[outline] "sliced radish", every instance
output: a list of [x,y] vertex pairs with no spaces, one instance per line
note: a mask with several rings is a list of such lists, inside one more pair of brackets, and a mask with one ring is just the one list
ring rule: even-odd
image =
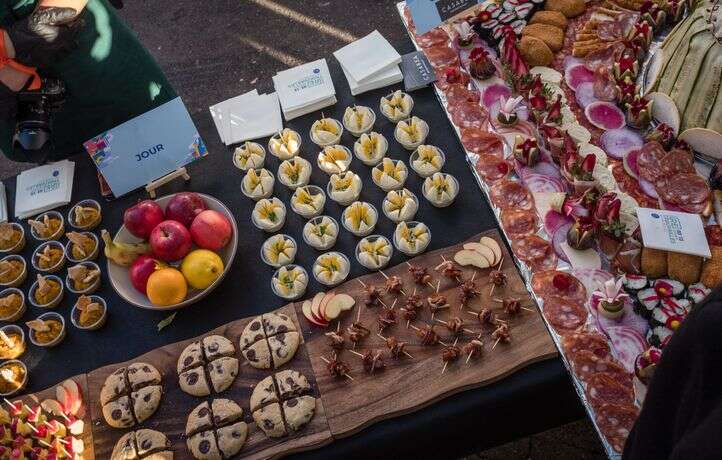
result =
[[550,210],[544,217],[544,226],[546,230],[549,235],[554,235],[559,228],[566,225],[571,225],[572,219],[557,212],[558,211]]
[[534,174],[548,176],[557,179],[561,179],[561,173],[559,168],[553,163],[545,161],[540,161],[532,167],[525,166],[517,161],[515,169],[523,181],[527,175]]
[[552,237],[552,243],[555,251],[558,257],[568,263],[569,263],[569,259],[562,246],[567,242],[567,234],[572,224],[571,223],[567,223],[556,229]]
[[497,103],[502,99],[506,99],[511,96],[511,90],[505,85],[499,84],[495,84],[487,87],[483,92],[481,101],[484,106],[488,109],[492,107],[496,101]]
[[639,179],[639,173],[637,161],[638,156],[640,152],[639,150],[633,150],[623,157],[623,165],[625,170],[628,174],[636,179]]
[[594,83],[594,73],[588,69],[582,63],[566,67],[564,75],[567,84],[574,92],[583,83],[587,82]]
[[571,67],[578,65],[583,65],[584,61],[583,59],[577,58],[570,55],[565,56],[565,57],[563,61],[563,67],[565,70]]
[[578,104],[583,108],[585,108],[592,103],[600,100],[595,96],[594,91],[594,84],[591,82],[583,82],[577,86],[575,97]]
[[615,277],[610,273],[600,269],[578,268],[574,268],[571,272],[585,287],[588,293],[592,293],[603,288],[605,283],[606,282]]
[[585,108],[585,114],[590,123],[601,129],[605,130],[620,129],[625,125],[625,117],[623,112],[613,103],[602,101],[592,103]]
[[528,189],[533,193],[538,193],[561,192],[565,191],[565,187],[562,181],[556,178],[540,174],[527,174],[523,180]]
[[641,190],[646,194],[652,198],[656,199],[660,197],[659,196],[654,185],[650,182],[640,177],[638,180]]
[[622,159],[633,150],[639,150],[644,144],[644,140],[640,134],[628,128],[622,128],[605,131],[600,138],[600,143],[602,147],[608,155],[616,159]]

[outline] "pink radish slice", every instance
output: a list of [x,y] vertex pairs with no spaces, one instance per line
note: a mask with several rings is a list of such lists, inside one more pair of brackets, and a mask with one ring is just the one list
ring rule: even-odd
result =
[[592,293],[603,288],[605,282],[615,277],[609,272],[599,269],[581,268],[571,269],[571,273],[585,286],[587,293]]
[[488,107],[489,117],[489,118],[495,125],[498,124],[498,117],[500,110],[500,101],[495,101],[492,105]]
[[544,217],[544,225],[546,232],[550,235],[554,235],[559,228],[566,225],[570,225],[573,221],[572,219],[557,212],[558,211],[550,210]]
[[552,243],[555,251],[558,257],[568,263],[570,262],[567,256],[562,247],[562,243],[565,243],[567,240],[567,234],[572,224],[568,223],[558,228],[553,234],[552,239]]
[[635,368],[634,363],[637,356],[646,350],[648,346],[645,336],[635,329],[627,325],[618,325],[616,326],[610,325],[605,328],[605,333],[609,336],[615,356],[629,372],[634,372]]
[[585,82],[578,85],[576,91],[575,98],[578,103],[583,109],[592,103],[600,100],[595,96],[594,91],[594,87],[593,83],[589,82]]
[[517,161],[515,169],[523,181],[529,174],[537,174],[551,177],[557,179],[561,179],[561,173],[559,168],[552,163],[545,161],[540,161],[532,167],[525,166]]
[[650,182],[640,177],[638,180],[641,190],[650,197],[655,199],[660,198],[656,190],[654,185]]
[[627,128],[608,130],[603,133],[600,138],[600,143],[602,147],[608,155],[616,159],[622,159],[633,150],[639,150],[644,144],[644,139],[636,132]]
[[549,176],[538,174],[528,174],[523,180],[528,189],[533,193],[546,193],[563,192],[565,189],[564,185],[560,179],[554,178]]
[[576,91],[579,86],[583,83],[587,82],[594,83],[594,73],[588,69],[582,64],[576,64],[578,65],[573,65],[565,69],[564,77],[567,84],[573,91]]
[[601,101],[597,101],[592,103],[585,108],[585,114],[590,123],[601,129],[605,130],[620,129],[625,125],[625,117],[623,112],[613,103]]
[[568,55],[564,58],[563,63],[563,67],[565,70],[571,67],[578,65],[583,65],[584,61],[583,59],[577,58],[570,55]]
[[500,99],[508,99],[511,95],[511,90],[507,86],[500,84],[494,84],[487,87],[484,91],[482,97],[482,101],[483,105],[487,108],[491,108],[495,102],[500,101]]
[[625,170],[628,174],[636,179],[639,179],[639,173],[637,161],[638,156],[640,152],[639,150],[633,150],[623,157],[623,165]]

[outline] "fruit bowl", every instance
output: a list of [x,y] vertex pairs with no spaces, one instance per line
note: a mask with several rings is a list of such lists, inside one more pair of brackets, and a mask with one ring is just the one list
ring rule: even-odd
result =
[[[138,307],[153,310],[174,310],[188,306],[202,299],[220,284],[228,272],[236,254],[238,242],[238,230],[236,222],[230,210],[220,201],[209,195],[198,193],[205,201],[208,209],[217,211],[226,216],[231,224],[233,231],[231,239],[227,245],[217,252],[223,262],[223,272],[207,289],[199,290],[189,288],[187,297],[182,302],[168,306],[160,306],[152,304],[147,296],[136,290],[132,284],[128,267],[118,265],[108,260],[107,265],[108,274],[111,284],[117,293],[126,301]],[[132,243],[142,242],[142,240],[132,235],[123,224],[113,238],[115,242]],[[158,205],[165,211],[167,204],[174,195],[168,195],[155,200]],[[173,263],[172,267],[180,264]]]

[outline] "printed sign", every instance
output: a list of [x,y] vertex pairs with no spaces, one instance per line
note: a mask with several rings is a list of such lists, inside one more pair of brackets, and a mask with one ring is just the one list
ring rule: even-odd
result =
[[116,198],[123,195],[198,159],[207,155],[206,147],[183,103],[179,97],[107,131],[84,143],[84,147],[105,179]]
[[401,69],[404,79],[404,85],[407,92],[413,91],[426,86],[436,81],[436,75],[426,56],[420,51],[402,55]]
[[679,212],[645,208],[637,208],[637,216],[639,220],[644,245],[650,248],[694,255],[709,258],[711,254],[704,230],[703,224],[699,215]]
[[416,33],[421,35],[436,27],[443,22],[472,7],[481,2],[478,0],[408,0],[407,4],[416,29]]

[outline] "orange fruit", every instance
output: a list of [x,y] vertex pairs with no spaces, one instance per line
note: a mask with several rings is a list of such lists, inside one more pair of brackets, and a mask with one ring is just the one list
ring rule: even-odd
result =
[[167,306],[174,305],[183,301],[187,295],[188,287],[185,279],[182,273],[178,270],[174,268],[162,268],[152,273],[148,279],[147,284],[147,294],[149,299],[154,305],[161,306]]

